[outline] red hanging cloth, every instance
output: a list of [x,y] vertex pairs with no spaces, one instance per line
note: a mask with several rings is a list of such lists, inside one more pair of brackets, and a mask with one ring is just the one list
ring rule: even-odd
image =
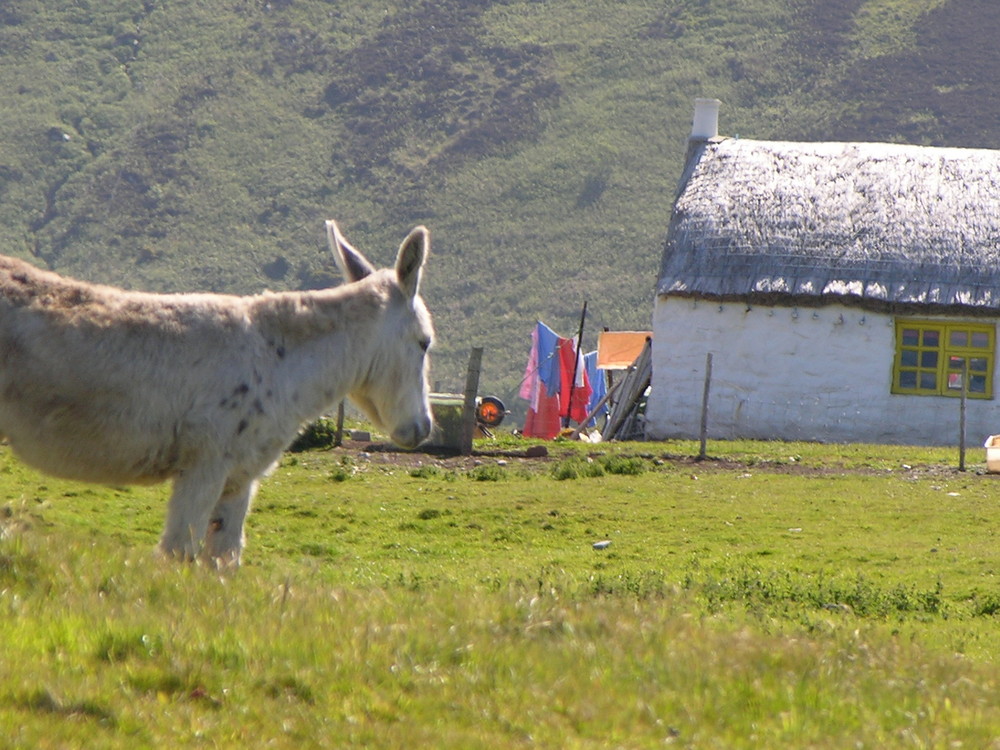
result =
[[[587,415],[587,407],[592,391],[583,362],[578,363],[575,342],[571,339],[560,338],[558,342],[561,376],[559,416],[563,418],[569,417],[573,422],[582,423]],[[576,372],[576,384],[571,388],[574,371]],[[570,394],[572,390],[572,403],[570,403]]]

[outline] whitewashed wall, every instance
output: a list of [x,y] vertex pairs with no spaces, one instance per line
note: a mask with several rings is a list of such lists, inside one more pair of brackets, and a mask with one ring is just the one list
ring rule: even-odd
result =
[[[890,394],[894,351],[894,317],[841,306],[810,308],[763,307],[659,297],[653,311],[654,336],[652,386],[646,413],[648,438],[697,438],[699,434],[707,352],[713,353],[707,436],[717,439],[742,438],[933,445],[958,445],[960,399],[949,397],[907,396]],[[1000,432],[1000,406],[996,400],[968,400],[966,436],[968,446],[981,445],[988,435]]]

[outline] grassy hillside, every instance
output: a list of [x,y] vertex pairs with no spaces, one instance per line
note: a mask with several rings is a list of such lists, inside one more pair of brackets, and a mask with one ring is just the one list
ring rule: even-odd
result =
[[437,0],[418,3],[303,0],[260,2],[51,2],[20,0],[0,6],[0,249],[91,280],[159,290],[204,289],[244,292],[326,285],[337,281],[322,240],[322,219],[337,217],[354,243],[385,263],[412,224],[426,223],[433,231],[434,255],[425,290],[441,333],[434,378],[448,389],[460,387],[469,346],[486,346],[483,389],[510,397],[524,365],[531,323],[540,317],[567,334],[574,330],[581,305],[590,300],[589,330],[647,327],[660,247],[685,147],[694,96],[722,98],[721,130],[759,138],[862,139],[968,146],[992,146],[1000,54],[990,42],[1000,24],[1000,7],[988,0],[813,0],[535,1]]

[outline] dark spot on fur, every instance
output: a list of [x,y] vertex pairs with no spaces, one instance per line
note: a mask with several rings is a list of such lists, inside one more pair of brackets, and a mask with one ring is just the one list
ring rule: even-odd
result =
[[238,435],[245,431],[248,426],[247,420],[241,420],[238,425],[236,433]]
[[211,520],[210,525],[210,532],[217,532],[221,531],[224,525],[224,520],[221,518],[216,518]]
[[88,303],[91,298],[89,293],[85,290],[81,288],[75,288],[68,291],[66,295],[66,302],[71,305],[80,305]]
[[253,408],[257,414],[264,414],[264,408],[263,404],[260,399],[256,399],[253,403]]
[[224,398],[219,402],[219,407],[233,409],[237,408],[241,400],[249,391],[249,386],[246,384],[241,384],[234,389],[230,397]]
[[276,350],[276,353],[279,359],[283,359],[285,356],[285,348],[282,346],[278,346]]

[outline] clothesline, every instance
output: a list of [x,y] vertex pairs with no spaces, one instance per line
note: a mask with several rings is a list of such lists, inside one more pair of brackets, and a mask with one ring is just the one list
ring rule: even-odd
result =
[[[525,374],[516,386],[511,391],[507,396],[512,396],[517,394],[528,379],[534,376],[537,372],[540,366],[541,365],[536,365],[530,373],[526,368]],[[550,359],[555,356],[556,352],[552,351],[547,357]]]
[[584,355],[580,352],[579,342],[561,337],[539,320],[532,332],[532,345],[524,376],[519,385],[518,395],[531,403],[523,431],[525,435],[549,439],[558,435],[566,419],[582,423],[600,398],[606,393],[606,383],[603,372],[597,370],[597,352],[591,352]]

